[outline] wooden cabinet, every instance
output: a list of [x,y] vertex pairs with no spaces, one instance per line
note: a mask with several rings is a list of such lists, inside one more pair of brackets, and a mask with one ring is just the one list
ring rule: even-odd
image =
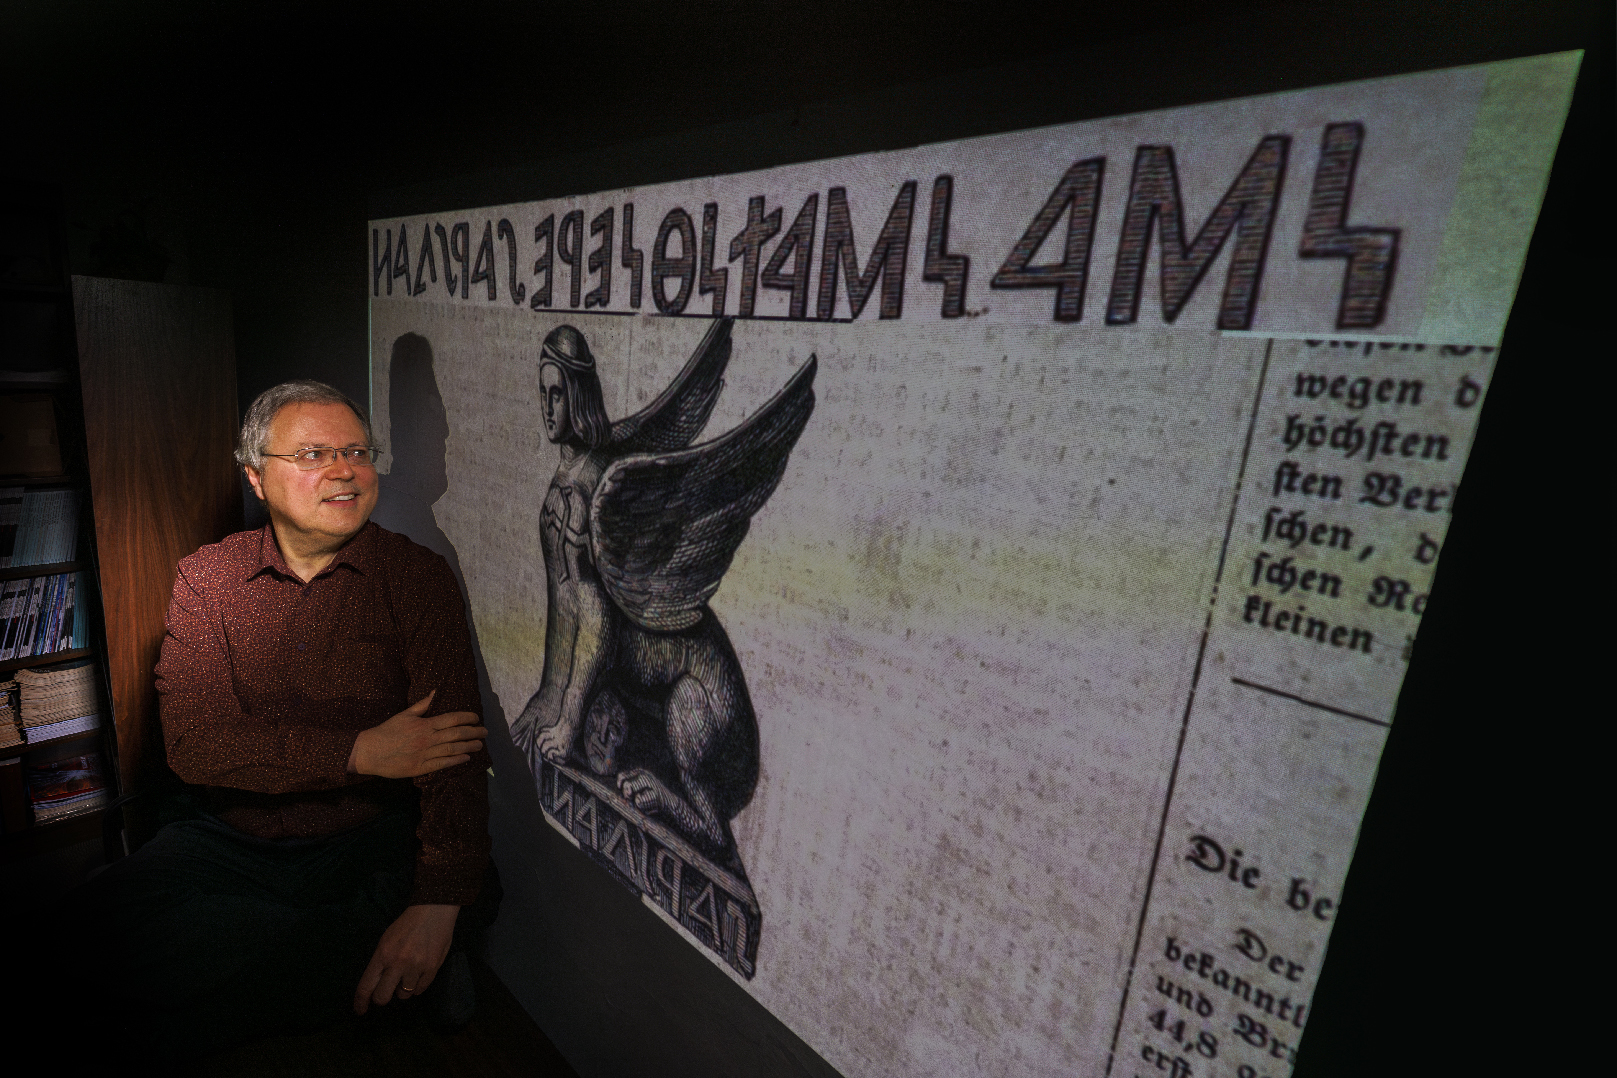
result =
[[163,621],[178,560],[240,528],[241,490],[232,456],[238,420],[230,295],[216,290],[74,276],[72,288],[86,436],[87,469],[91,488],[107,643],[107,660],[121,777],[126,788],[137,789],[160,778],[164,768],[153,675],[163,635]]

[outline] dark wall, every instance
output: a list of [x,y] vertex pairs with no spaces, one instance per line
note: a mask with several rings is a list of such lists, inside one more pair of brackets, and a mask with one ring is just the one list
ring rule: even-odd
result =
[[[241,401],[288,377],[322,377],[363,400],[368,393],[367,218],[542,198],[889,148],[1100,116],[1574,48],[1590,50],[1428,613],[1364,827],[1303,1046],[1299,1074],[1447,1073],[1533,1045],[1522,1029],[1520,993],[1485,988],[1535,974],[1494,942],[1502,926],[1542,926],[1554,903],[1554,870],[1530,864],[1529,853],[1573,817],[1567,772],[1593,716],[1573,701],[1590,649],[1555,626],[1575,600],[1532,562],[1556,551],[1544,507],[1581,504],[1578,435],[1557,433],[1554,451],[1524,452],[1523,433],[1553,429],[1566,389],[1595,372],[1598,256],[1611,242],[1594,163],[1611,141],[1611,5],[1518,3],[944,4],[737,5],[704,0],[684,5],[531,6],[497,23],[422,22],[389,8],[340,18],[292,4],[271,18],[170,7],[162,17],[24,6],[2,45],[8,89],[37,104],[19,122],[20,170],[65,183],[75,271],[228,287],[234,294]],[[493,823],[508,905],[493,938],[493,964],[582,1074],[830,1074],[828,1067],[739,987],[541,823],[518,761],[498,754]]]

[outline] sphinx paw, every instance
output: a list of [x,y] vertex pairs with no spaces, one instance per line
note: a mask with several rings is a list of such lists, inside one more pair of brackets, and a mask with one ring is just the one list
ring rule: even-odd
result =
[[625,799],[643,812],[652,813],[664,810],[670,802],[670,793],[660,780],[644,769],[637,768],[624,771],[618,777],[619,789]]
[[535,742],[539,755],[554,763],[564,763],[570,753],[577,729],[563,729],[563,724],[557,723],[540,730]]

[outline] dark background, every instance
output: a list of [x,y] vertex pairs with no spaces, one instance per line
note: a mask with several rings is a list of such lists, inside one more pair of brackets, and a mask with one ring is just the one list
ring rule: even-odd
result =
[[[1578,798],[1604,706],[1582,700],[1609,630],[1590,631],[1583,610],[1604,607],[1606,525],[1609,452],[1596,451],[1610,344],[1594,323],[1608,302],[1611,180],[1598,161],[1610,150],[1613,105],[1611,4],[1574,2],[1198,3],[725,2],[486,5],[147,3],[11,1],[0,15],[6,176],[61,184],[73,272],[229,289],[233,299],[241,402],[287,377],[322,377],[362,400],[368,396],[368,219],[646,184],[1123,113],[1576,48],[1589,50],[1432,598],[1364,827],[1303,1046],[1298,1074],[1447,1074],[1578,1053],[1576,1026],[1596,1027],[1599,1010],[1551,1014],[1558,959],[1600,900],[1578,867],[1591,859],[1558,845],[1587,818]],[[510,898],[493,963],[582,1074],[829,1074],[825,1064],[721,973],[497,788],[495,829]]]

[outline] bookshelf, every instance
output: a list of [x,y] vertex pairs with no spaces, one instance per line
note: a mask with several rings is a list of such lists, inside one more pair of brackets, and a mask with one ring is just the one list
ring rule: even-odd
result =
[[[74,494],[76,527],[72,545],[47,563],[0,566],[0,595],[9,582],[76,574],[73,614],[85,626],[85,645],[0,660],[0,682],[11,682],[19,672],[87,659],[94,665],[92,678],[100,722],[97,728],[0,747],[0,798],[7,799],[0,814],[0,862],[13,872],[21,861],[61,847],[84,843],[98,832],[103,804],[121,793],[106,660],[107,645],[99,598],[100,590],[86,432],[77,359],[74,310],[62,231],[59,193],[49,187],[10,183],[0,186],[0,208],[6,223],[0,243],[0,422],[0,490],[21,489],[27,497],[64,490]],[[23,770],[87,754],[98,756],[106,786],[104,797],[73,812],[35,823]],[[14,536],[0,543],[0,552],[11,556]]]
[[[53,738],[7,747],[0,750],[0,759],[4,759],[25,754],[40,749],[57,747],[80,742],[93,735],[77,734],[72,734],[57,738]],[[85,658],[92,653],[87,649],[78,655]]]
[[84,564],[77,561],[68,561],[12,568],[12,567],[0,568],[0,582],[36,576],[78,571],[84,568]]
[[[38,490],[71,489],[79,493],[78,543],[70,559],[47,565],[0,568],[0,583],[38,574],[80,572],[89,624],[85,647],[0,663],[0,682],[23,670],[89,657],[96,665],[103,720],[98,730],[0,750],[0,776],[26,758],[72,756],[84,746],[101,753],[111,796],[160,788],[174,780],[165,763],[153,673],[164,633],[163,621],[178,560],[242,527],[241,484],[231,455],[238,421],[231,297],[220,290],[67,275],[58,195],[45,189],[0,186],[0,306],[0,347],[0,398],[49,398],[61,462],[34,460],[31,470],[0,463],[0,485]],[[21,828],[8,827],[0,840],[0,858],[9,873],[74,848],[99,863],[103,813],[92,810]],[[140,808],[120,816],[131,850],[150,834],[153,820]],[[58,867],[35,875],[69,886],[77,879]]]
[[93,648],[85,648],[60,651],[40,656],[9,660],[0,663],[0,673],[10,673],[20,669],[29,668],[97,656],[98,652]]

